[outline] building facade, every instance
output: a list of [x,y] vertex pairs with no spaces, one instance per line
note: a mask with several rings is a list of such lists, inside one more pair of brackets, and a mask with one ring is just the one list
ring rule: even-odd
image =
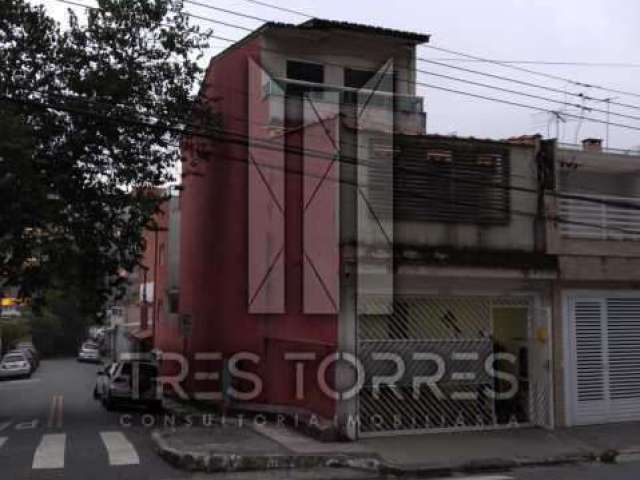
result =
[[416,96],[416,46],[429,40],[427,35],[314,19],[299,25],[267,24],[211,60],[200,94],[223,121],[218,135],[193,135],[184,139],[179,221],[169,225],[167,237],[174,274],[166,270],[154,296],[154,343],[159,350],[183,353],[189,365],[182,384],[193,397],[243,409],[315,416],[347,438],[410,433],[570,425],[637,419],[640,376],[634,371],[635,329],[640,328],[637,270],[637,194],[634,156],[601,151],[596,140],[587,141],[583,149],[570,148],[537,136],[490,140],[427,134],[423,98]]
[[554,154],[549,165],[546,198],[550,217],[559,217],[559,221],[549,221],[547,229],[548,251],[558,257],[558,279],[554,289],[554,326],[557,348],[555,353],[557,402],[556,406],[558,421],[566,426],[634,420],[640,419],[640,372],[638,365],[640,346],[640,212],[640,181],[637,168],[640,156],[635,152],[603,151],[601,141],[587,138],[582,149],[554,144],[549,150]]

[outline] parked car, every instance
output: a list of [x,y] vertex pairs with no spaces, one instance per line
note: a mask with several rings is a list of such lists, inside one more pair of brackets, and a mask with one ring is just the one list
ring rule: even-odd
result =
[[[110,365],[99,371],[94,392],[94,398],[99,399],[107,410],[111,410],[120,405],[142,405],[154,410],[162,410],[162,395],[157,386],[158,368],[155,363],[144,361],[120,361]],[[136,380],[136,371],[138,374]]]
[[25,349],[29,350],[36,361],[36,364],[39,365],[41,359],[40,356],[39,352],[37,350],[31,342],[21,342],[16,344],[15,349],[16,349],[20,350]]
[[25,349],[14,349],[7,352],[7,354],[12,353],[18,353],[23,354],[29,363],[31,368],[32,372],[36,370],[37,368],[37,361],[33,355],[29,350]]
[[0,378],[6,379],[7,378],[26,378],[30,377],[33,371],[33,368],[26,354],[20,351],[13,351],[15,352],[10,352],[5,355],[0,363]]
[[78,353],[77,360],[81,362],[91,362],[96,363],[100,362],[100,355],[98,345],[92,342],[84,342],[80,348]]

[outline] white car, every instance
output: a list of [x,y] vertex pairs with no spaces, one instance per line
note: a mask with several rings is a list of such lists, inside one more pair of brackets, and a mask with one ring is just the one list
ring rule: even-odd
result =
[[30,377],[33,369],[31,364],[25,354],[20,352],[10,352],[4,356],[0,364],[0,379],[7,378],[11,378]]
[[91,362],[96,363],[100,362],[100,355],[99,350],[97,345],[89,343],[84,343],[81,347],[78,353],[77,360],[81,362]]

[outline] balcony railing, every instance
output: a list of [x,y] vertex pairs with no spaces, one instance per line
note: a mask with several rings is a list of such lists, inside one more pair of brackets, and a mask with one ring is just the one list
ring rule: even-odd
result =
[[600,240],[627,240],[640,241],[640,197],[631,197],[596,195],[572,194],[564,192],[565,194],[592,199],[593,201],[569,198],[559,198],[559,212],[562,219],[560,226],[561,234],[566,237]]
[[[362,90],[326,84],[315,84],[308,82],[295,81],[287,79],[278,79],[277,81],[269,80],[263,84],[263,94],[265,98],[271,96],[284,96],[284,90],[283,86],[288,84],[308,86],[317,90],[309,90],[308,94],[311,99],[315,101],[329,103],[338,103],[339,101],[354,102],[358,93],[367,99],[367,105],[393,109],[395,107],[396,111],[414,113],[424,113],[424,99],[421,97],[395,94],[390,92],[378,91]],[[372,94],[370,98],[367,95]]]

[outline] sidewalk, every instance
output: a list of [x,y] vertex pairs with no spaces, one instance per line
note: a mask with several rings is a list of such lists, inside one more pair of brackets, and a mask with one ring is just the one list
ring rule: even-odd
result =
[[225,424],[211,423],[206,427],[198,424],[154,432],[153,439],[160,455],[175,466],[192,471],[221,472],[322,468],[351,469],[369,477],[376,474],[413,475],[444,475],[506,470],[528,466],[590,462],[615,462],[640,460],[640,423],[583,427],[550,431],[538,429],[524,429],[504,431],[413,435],[364,439],[357,442],[342,442],[326,443],[317,441],[276,423],[255,422],[246,419],[240,424],[226,420]]

